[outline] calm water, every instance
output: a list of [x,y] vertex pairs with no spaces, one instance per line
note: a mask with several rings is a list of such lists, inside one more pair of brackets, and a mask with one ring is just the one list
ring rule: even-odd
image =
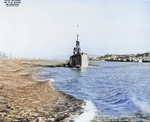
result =
[[117,62],[109,62],[91,61],[90,64],[89,68],[81,70],[82,69],[62,68],[64,67],[54,68],[44,68],[40,70],[39,71],[39,79],[44,80],[52,78],[57,82],[51,84],[56,88],[56,89],[65,93],[76,97],[77,98],[84,100],[88,100],[92,102],[96,107],[97,111],[99,115],[112,115],[116,117],[123,116],[133,116],[137,114],[141,114],[146,116],[150,116],[150,63],[139,63]]

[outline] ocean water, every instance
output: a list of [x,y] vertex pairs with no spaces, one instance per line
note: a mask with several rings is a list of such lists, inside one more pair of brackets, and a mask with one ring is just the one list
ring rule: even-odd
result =
[[[143,121],[150,122],[150,63],[145,63],[123,62],[108,62],[94,61],[90,61],[89,67],[85,69],[67,68],[63,67],[51,68],[43,68],[39,70],[38,75],[38,79],[42,81],[43,80],[47,80],[52,78],[56,81],[52,85],[58,90],[82,100],[90,101],[94,105],[96,110],[95,113],[95,117],[92,122],[109,121],[119,121],[115,119],[122,118],[130,118],[130,121]],[[94,111],[92,107],[92,109],[88,109],[90,114],[90,110]],[[88,122],[89,120],[83,121]]]

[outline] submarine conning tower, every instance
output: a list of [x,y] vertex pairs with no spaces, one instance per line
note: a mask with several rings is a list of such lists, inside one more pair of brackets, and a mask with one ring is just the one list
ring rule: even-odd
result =
[[78,37],[80,36],[77,34],[76,47],[74,47],[73,52],[74,56],[76,54],[80,54],[81,52],[80,43]]
[[81,68],[85,68],[88,67],[88,61],[89,63],[88,59],[88,55],[87,54],[82,52],[81,54],[81,52],[80,43],[78,38],[79,36],[77,33],[76,48],[75,46],[73,50],[73,54],[70,58],[69,65],[71,67]]

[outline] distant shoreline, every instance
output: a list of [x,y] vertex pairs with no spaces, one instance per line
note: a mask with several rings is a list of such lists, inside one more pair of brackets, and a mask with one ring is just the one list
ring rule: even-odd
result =
[[[102,61],[115,62],[127,62],[140,63],[137,61],[129,61],[117,60],[89,60],[92,61]],[[150,63],[150,61],[141,61],[144,63]]]
[[103,56],[101,56],[88,59],[91,60],[108,61],[121,62],[148,62],[149,64],[150,60],[150,52],[145,52],[147,53],[135,54],[126,54],[122,55],[114,54],[109,54],[109,53]]

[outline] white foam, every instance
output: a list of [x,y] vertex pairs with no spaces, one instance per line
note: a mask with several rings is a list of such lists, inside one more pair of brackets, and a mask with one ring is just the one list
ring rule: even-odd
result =
[[55,80],[51,78],[51,79],[48,80],[52,83],[53,82],[55,82]]
[[136,106],[144,113],[150,113],[150,104],[149,106],[148,102],[144,101],[138,101],[136,97],[133,97],[133,100]]
[[88,66],[88,68],[103,68],[103,66]]
[[84,113],[79,116],[75,118],[75,122],[89,122],[95,117],[96,113],[96,108],[92,102],[90,101],[86,101],[86,105],[84,107],[83,105],[84,111]]
[[139,107],[142,112],[146,113],[150,113],[150,107],[147,102],[141,101],[143,102],[136,101],[135,104]]

